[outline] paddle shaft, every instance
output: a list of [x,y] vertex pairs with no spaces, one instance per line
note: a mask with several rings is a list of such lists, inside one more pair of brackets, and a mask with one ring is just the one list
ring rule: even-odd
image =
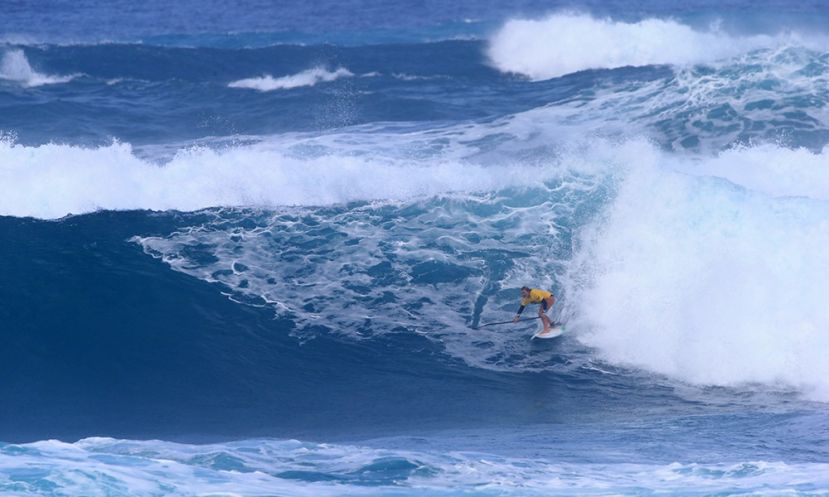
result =
[[[511,321],[497,322],[489,323],[481,325],[478,326],[478,328],[496,325],[509,324],[513,323],[515,321],[509,320]],[[518,322],[528,321],[533,320],[540,319],[540,317],[532,317],[534,318],[530,318],[520,319]]]

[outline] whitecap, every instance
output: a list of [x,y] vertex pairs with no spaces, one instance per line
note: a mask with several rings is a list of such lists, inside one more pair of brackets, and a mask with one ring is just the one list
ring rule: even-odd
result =
[[332,71],[327,68],[320,66],[312,68],[292,75],[277,77],[269,75],[238,80],[227,84],[231,88],[243,88],[256,90],[265,92],[268,91],[292,89],[296,88],[314,86],[320,83],[331,82],[341,78],[351,77],[355,74],[344,68],[340,67]]

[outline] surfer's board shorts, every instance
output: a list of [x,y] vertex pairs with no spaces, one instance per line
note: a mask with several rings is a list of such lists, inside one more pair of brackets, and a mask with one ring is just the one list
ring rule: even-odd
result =
[[549,309],[548,299],[549,300],[551,300],[553,298],[551,297],[543,299],[542,299],[541,303],[541,307],[544,313],[545,312]]

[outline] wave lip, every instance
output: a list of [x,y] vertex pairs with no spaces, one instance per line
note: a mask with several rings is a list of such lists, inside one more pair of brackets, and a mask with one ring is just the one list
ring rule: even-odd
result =
[[545,80],[584,70],[660,64],[692,64],[712,61],[734,56],[749,50],[771,45],[773,37],[765,35],[734,37],[717,30],[699,31],[673,20],[650,18],[634,23],[595,18],[585,14],[557,13],[540,20],[520,19],[508,21],[490,40],[488,55],[492,64],[503,72],[520,74],[535,80]]
[[227,85],[231,88],[241,88],[257,90],[264,92],[278,90],[283,90],[304,87],[314,86],[320,83],[331,82],[341,78],[350,77],[355,75],[345,68],[340,67],[332,71],[322,66],[318,66],[292,75],[274,78],[273,76],[267,75],[260,77],[249,78],[233,81]]
[[22,50],[17,49],[5,52],[0,63],[0,79],[15,82],[27,87],[35,87],[44,85],[66,83],[73,79],[78,75],[71,75],[59,76],[40,73],[34,70]]

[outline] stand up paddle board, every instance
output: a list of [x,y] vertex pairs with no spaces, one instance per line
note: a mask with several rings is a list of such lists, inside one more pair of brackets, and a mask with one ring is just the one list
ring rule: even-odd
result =
[[561,335],[564,330],[563,325],[559,324],[551,326],[550,330],[545,333],[543,329],[539,331],[532,335],[531,340],[536,338],[541,339],[546,339],[555,338]]

